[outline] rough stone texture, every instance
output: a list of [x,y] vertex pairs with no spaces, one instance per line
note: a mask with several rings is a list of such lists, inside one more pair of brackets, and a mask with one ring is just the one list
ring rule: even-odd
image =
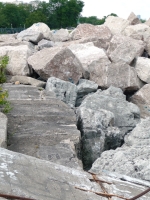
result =
[[107,70],[107,73],[105,77],[106,81],[105,80],[106,85],[102,85],[102,87],[106,87],[107,88],[111,86],[111,85],[115,87],[121,88],[124,91],[136,91],[142,87],[143,85],[137,75],[137,73],[134,67],[132,67],[127,64],[123,62],[119,62],[115,63],[111,63]]
[[16,34],[0,34],[0,46],[9,46],[12,45],[10,46],[18,45],[20,43],[16,38]]
[[141,80],[147,83],[150,83],[150,59],[148,58],[140,57],[139,56],[136,60],[135,68],[138,75]]
[[52,34],[49,27],[45,24],[40,22],[38,23],[34,23],[32,26],[25,30],[20,32],[17,36],[17,39],[22,40],[30,41],[34,43],[38,43],[40,40],[45,39],[51,40],[53,39]]
[[81,103],[85,97],[85,96],[89,94],[89,93],[96,92],[98,88],[98,84],[95,83],[95,82],[88,80],[84,79],[80,79],[77,86],[77,95],[76,106],[80,106]]
[[131,12],[127,20],[131,22],[129,23],[132,25],[140,24],[141,22],[139,18],[132,12]]
[[121,89],[113,87],[111,87],[105,91],[98,90],[96,93],[89,95],[85,98],[80,106],[77,110],[77,124],[78,128],[81,132],[82,146],[82,158],[83,164],[85,169],[89,169],[96,158],[98,158],[103,151],[109,149],[114,149],[121,145],[125,134],[132,130],[139,121],[140,113],[138,107],[135,105],[126,101]]
[[141,120],[141,122],[134,128],[132,132],[128,133],[128,134],[125,138],[125,144],[123,147],[108,151],[102,153],[101,157],[97,159],[93,165],[92,169],[96,172],[103,170],[107,170],[115,172],[126,175],[144,180],[150,181],[150,164],[149,166],[150,160],[150,145],[149,147],[150,141],[150,118],[146,118],[148,119]]
[[24,76],[13,76],[10,80],[10,82],[15,83],[17,81],[19,81],[20,84],[29,85],[35,86],[38,87],[45,87],[46,83],[43,81],[38,80],[30,77]]
[[0,112],[0,147],[6,148],[7,146],[7,125],[8,121],[6,115],[4,115],[4,114]]
[[95,25],[89,24],[79,24],[76,29],[73,30],[70,34],[70,38],[73,40],[77,40],[83,38],[88,38],[97,37],[95,38],[105,40],[105,42],[110,40],[112,36],[111,32],[107,26],[103,25],[93,26]]
[[[81,132],[81,155],[84,169],[87,170],[91,168],[93,162],[100,156],[103,151],[108,149],[111,148],[115,148],[119,146],[121,146],[122,136],[118,128],[116,127],[112,127],[113,125],[114,120],[114,116],[112,112],[98,108],[95,110],[88,108],[82,107],[82,106],[77,109],[77,124],[78,128]],[[111,145],[110,143],[111,140]]]
[[130,25],[130,21],[128,20],[123,19],[118,17],[110,16],[109,15],[106,19],[105,23],[103,24],[108,27],[113,35],[117,34],[121,34],[124,30],[126,27]]
[[[0,192],[6,194],[10,194],[28,198],[33,198],[37,200],[55,200],[53,199],[62,200],[74,200],[78,199],[83,200],[107,200],[108,198],[97,195],[91,192],[82,191],[76,188],[77,187],[82,189],[94,191],[99,192],[103,192],[104,187],[108,193],[119,195],[126,198],[131,198],[144,191],[148,188],[134,183],[132,182],[139,182],[139,180],[135,179],[128,178],[129,182],[127,181],[123,181],[116,177],[112,176],[107,176],[104,174],[97,175],[98,179],[106,181],[112,183],[111,185],[105,184],[107,183],[102,183],[102,189],[99,184],[89,180],[93,178],[92,175],[81,170],[81,171],[73,169],[49,162],[44,161],[28,156],[14,152],[9,151],[4,149],[0,149],[0,166],[1,170],[0,183]],[[150,193],[148,193],[139,199],[141,200],[148,200],[150,197]],[[142,184],[149,186],[149,185],[146,181],[142,181]],[[113,200],[119,199],[115,197],[110,198]]]
[[17,38],[18,40],[23,41],[29,41],[35,44],[36,44],[45,37],[43,35],[41,32],[32,30],[31,29],[27,29],[25,30],[24,30],[19,33],[18,32]]
[[133,60],[134,58],[139,56],[143,53],[145,45],[143,41],[137,40],[134,39],[126,36],[120,35],[116,35],[111,39],[109,47],[107,51],[108,54],[111,61],[116,62],[122,61],[128,64],[130,64]]
[[69,31],[66,29],[61,29],[59,30],[58,30],[54,32],[53,33],[53,37],[55,42],[62,42],[70,40],[69,39]]
[[[83,44],[79,44],[71,45],[68,47],[77,57],[80,61],[84,70],[84,78],[88,79],[90,77],[91,80],[97,82],[93,79],[96,77],[92,77],[95,75],[95,70],[100,68],[100,71],[102,67],[107,68],[104,66],[106,66],[111,63],[110,62],[106,54],[103,49],[99,49],[97,46],[96,48],[92,42],[88,42],[90,43]],[[92,73],[92,74],[89,73],[93,72]]]
[[71,78],[74,83],[77,83],[78,81],[82,76],[83,71],[82,66],[78,58],[72,53],[70,49],[66,48],[58,47],[55,47],[51,48],[47,48],[43,49],[39,52],[36,53],[28,58],[28,62],[31,67],[35,70],[37,74],[45,80],[49,79],[48,78],[53,76],[54,77],[67,81]]
[[38,49],[40,50],[44,48],[54,47],[52,46],[54,46],[54,42],[52,41],[47,40],[43,39],[42,40],[38,42]]
[[50,77],[47,81],[46,86],[46,91],[54,92],[57,98],[69,105],[70,107],[74,107],[76,102],[77,94],[77,89],[76,85],[70,82],[67,82],[54,77]]
[[132,102],[138,106],[140,110],[140,114],[142,118],[145,118],[150,116],[150,95],[149,97],[150,91],[150,84],[146,84],[131,97],[130,100]]
[[126,98],[121,89],[117,88],[111,86],[106,90],[103,91],[99,90],[95,93],[90,95],[88,95],[87,99],[86,97],[79,108],[83,107],[91,109],[95,111],[99,108],[99,109],[103,109],[112,112],[114,115],[114,126],[116,126],[120,128],[122,132],[123,135],[128,132],[132,130],[136,125],[139,121],[140,117],[140,112],[137,106],[132,103],[126,101]]
[[8,148],[13,151],[19,152],[42,159],[48,160],[64,165],[71,167],[77,168],[79,167],[79,163],[76,155],[75,148],[78,149],[80,133],[77,129],[75,124],[76,120],[73,110],[68,107],[65,103],[56,98],[54,93],[50,92],[47,93],[44,89],[31,86],[5,84],[3,88],[8,89],[9,95],[8,101],[9,100],[13,108],[8,115]]
[[6,70],[7,68],[7,73],[11,75],[29,75],[30,73],[29,67],[28,66],[27,59],[33,52],[31,48],[30,49],[28,45],[22,45],[18,46],[6,46],[0,47],[0,56],[5,56],[5,55],[9,56],[9,60]]

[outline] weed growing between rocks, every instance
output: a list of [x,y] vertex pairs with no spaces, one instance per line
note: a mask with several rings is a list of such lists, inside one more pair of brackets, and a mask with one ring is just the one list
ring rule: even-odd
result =
[[7,91],[3,90],[2,85],[2,84],[6,82],[6,67],[8,63],[9,59],[9,57],[7,56],[2,56],[4,57],[0,57],[0,111],[5,112],[3,113],[8,113],[11,109],[11,107],[9,101],[7,101],[8,93]]

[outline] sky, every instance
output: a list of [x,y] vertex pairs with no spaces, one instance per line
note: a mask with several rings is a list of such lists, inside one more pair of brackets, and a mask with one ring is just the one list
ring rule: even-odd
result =
[[[103,18],[103,16],[106,16],[112,13],[114,13],[118,15],[118,16],[122,18],[127,19],[131,12],[133,12],[137,15],[140,15],[142,19],[148,20],[150,17],[150,0],[81,0],[83,1],[85,6],[84,5],[83,11],[81,14],[86,17],[93,16],[97,16],[97,18]],[[0,2],[7,2],[14,1],[16,0],[0,0]],[[29,0],[23,0],[21,1],[27,2],[31,1]],[[44,0],[47,1],[48,3],[48,0]]]

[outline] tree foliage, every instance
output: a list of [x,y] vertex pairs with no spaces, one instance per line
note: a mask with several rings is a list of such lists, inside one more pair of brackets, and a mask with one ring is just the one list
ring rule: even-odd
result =
[[50,28],[65,28],[69,26],[76,26],[78,21],[79,16],[82,11],[84,4],[81,0],[49,0],[49,2],[48,3],[44,2],[38,2],[38,0],[36,5],[28,4],[21,4],[17,5],[10,3],[0,3],[0,26],[1,28],[10,27],[16,28],[15,27],[25,26],[26,28],[32,25],[33,23],[42,22],[46,23]]

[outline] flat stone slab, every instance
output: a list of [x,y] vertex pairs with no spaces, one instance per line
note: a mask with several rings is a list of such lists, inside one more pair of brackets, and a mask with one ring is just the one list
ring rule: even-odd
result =
[[5,84],[3,88],[8,89],[9,95],[9,100],[13,109],[11,111],[8,115],[8,149],[42,159],[53,161],[57,163],[71,167],[78,168],[79,165],[75,149],[78,148],[80,133],[77,129],[76,125],[76,120],[74,111],[68,106],[64,103],[55,97],[54,93],[50,92],[46,93],[44,89],[36,87],[31,86],[19,85]]
[[[97,195],[93,192],[103,192],[103,191],[99,184],[90,180],[92,179],[92,175],[82,170],[73,169],[60,165],[47,161],[42,160],[32,157],[0,148],[0,193],[19,196],[23,197],[30,198],[37,200],[78,200],[76,199],[85,200],[107,200],[108,198]],[[97,176],[97,178],[107,182],[113,183],[111,185],[105,184],[107,183],[102,183],[103,187],[106,189],[109,194],[116,194],[124,197],[129,198],[133,197],[147,189],[145,186],[139,185],[126,181],[122,181],[114,176],[107,176],[102,174]],[[150,199],[150,192],[140,198],[140,200],[146,200]],[[76,187],[86,190],[91,190],[89,191],[81,191]],[[112,197],[112,200],[117,200],[120,198]]]

